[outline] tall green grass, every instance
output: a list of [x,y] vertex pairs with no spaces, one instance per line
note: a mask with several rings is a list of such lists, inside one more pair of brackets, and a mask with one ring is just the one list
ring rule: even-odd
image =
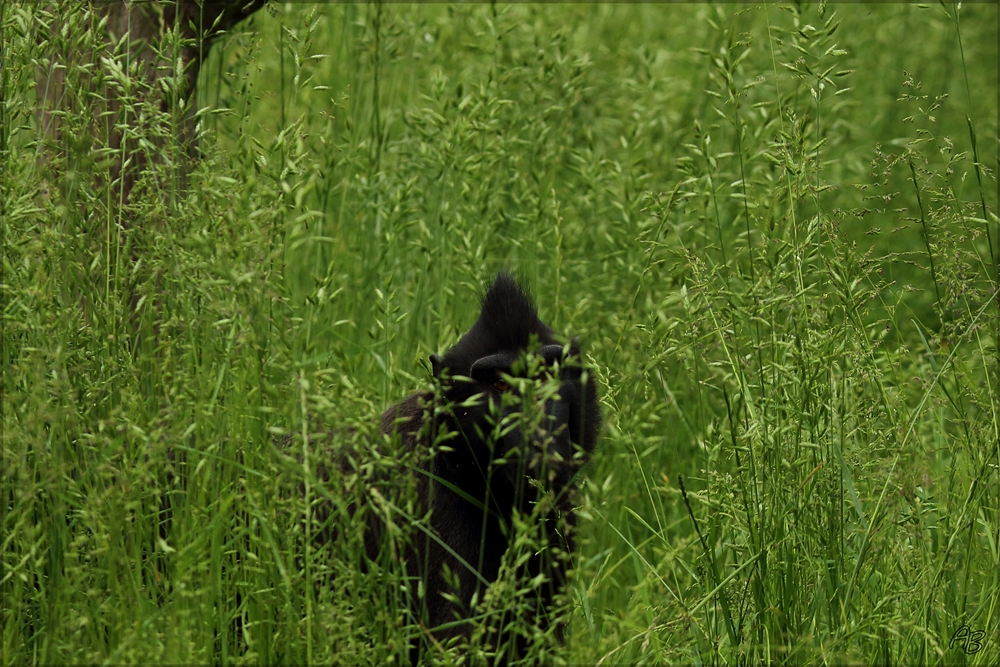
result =
[[[125,44],[108,44],[87,5],[2,4],[3,410],[3,659],[5,663],[381,662],[406,659],[407,640],[420,630],[404,622],[400,574],[390,561],[361,568],[363,519],[344,510],[391,459],[324,483],[315,471],[335,452],[367,461],[379,412],[427,382],[426,357],[453,344],[475,318],[481,286],[504,266],[528,278],[543,318],[560,332],[579,336],[601,385],[605,427],[597,453],[581,478],[578,565],[568,591],[570,642],[543,655],[556,663],[995,664],[1000,658],[1000,478],[997,162],[997,12],[990,4],[270,5],[212,48],[193,98],[201,158],[189,163],[178,121],[185,111],[143,88]],[[149,158],[128,203],[114,198],[114,150],[99,114],[109,85],[133,104],[111,111]],[[55,114],[38,113],[46,85],[68,82]],[[495,595],[516,600],[505,579]],[[337,542],[315,538],[334,526]],[[169,30],[164,53],[180,46]],[[411,523],[397,514],[401,540]]]

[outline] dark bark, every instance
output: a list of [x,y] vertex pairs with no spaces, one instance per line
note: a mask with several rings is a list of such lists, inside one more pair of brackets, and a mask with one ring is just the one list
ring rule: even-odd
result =
[[102,14],[108,18],[106,29],[110,38],[115,42],[127,33],[134,47],[133,53],[153,66],[146,70],[152,78],[156,79],[156,68],[165,65],[169,68],[171,63],[158,60],[154,49],[176,25],[180,30],[183,43],[180,54],[187,81],[186,92],[189,96],[194,89],[201,64],[217,37],[229,30],[237,23],[262,7],[267,0],[142,0],[127,2],[109,0],[100,4]]
[[[89,41],[79,40],[60,53],[50,53],[50,67],[38,67],[38,118],[53,155],[71,152],[67,147],[73,145],[77,152],[105,149],[112,160],[103,184],[95,173],[95,188],[112,187],[108,201],[122,205],[121,224],[127,228],[131,221],[128,211],[133,189],[145,170],[159,160],[169,159],[179,174],[187,173],[190,161],[197,159],[193,95],[201,65],[220,36],[266,4],[266,0],[101,0],[72,7],[60,3],[49,7],[52,22],[39,26],[41,40],[65,28],[70,11],[94,16],[89,26],[96,32]],[[92,115],[91,128],[66,128],[63,119],[81,111]],[[129,83],[126,91],[102,59],[106,54],[121,67]],[[138,126],[140,116],[149,123],[170,123],[170,128]],[[147,142],[141,148],[140,136]]]
[[[130,279],[113,298],[126,303],[123,315],[135,351],[146,341],[159,339],[159,298],[154,295],[147,306],[158,312],[151,329],[142,330],[138,316],[139,294],[135,285],[150,278],[148,268],[142,266],[143,242],[137,220],[149,220],[139,213],[139,202],[154,210],[185,189],[183,177],[197,158],[193,96],[201,66],[218,37],[264,5],[267,0],[132,0],[66,0],[36,7],[35,28],[40,57],[36,73],[36,116],[45,150],[38,152],[50,187],[59,189],[63,205],[78,208],[83,231],[109,235],[101,240],[109,249],[108,263],[127,261]],[[169,539],[172,513],[169,492],[159,499],[160,539]],[[169,464],[163,481],[166,489],[176,489],[175,464],[183,465],[183,454],[175,461],[175,450],[167,449]],[[181,174],[169,188],[155,183],[166,173]],[[86,295],[79,295],[79,308],[86,318],[92,309]],[[93,219],[115,221],[116,226],[84,226]],[[138,196],[135,187],[145,180],[144,196]]]
[[[177,128],[181,159],[189,161],[198,157],[195,133],[195,106],[192,102],[202,62],[207,58],[211,47],[218,37],[228,31],[239,21],[262,7],[267,0],[178,0],[168,1],[150,0],[126,3],[110,0],[103,3],[102,12],[108,18],[106,29],[110,40],[115,43],[127,35],[133,56],[141,62],[147,85],[141,89],[160,97],[158,101],[161,113],[170,114],[172,104],[180,120]],[[132,160],[120,175],[121,201],[128,201],[136,178],[145,165],[147,156],[125,139],[126,145],[122,155]],[[172,97],[157,84],[160,77],[175,75],[174,66],[167,58],[175,59],[179,55],[183,73],[182,88]],[[173,29],[180,33],[179,49],[164,48],[164,43]],[[110,133],[113,148],[120,148],[124,137],[112,129]]]

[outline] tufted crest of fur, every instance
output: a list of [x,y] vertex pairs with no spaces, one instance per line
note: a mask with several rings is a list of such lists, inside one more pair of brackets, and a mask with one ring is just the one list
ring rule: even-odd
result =
[[539,343],[544,345],[556,343],[552,330],[540,320],[530,296],[517,282],[512,275],[506,272],[500,272],[483,298],[479,318],[465,335],[442,357],[432,357],[436,376],[445,367],[451,376],[468,375],[471,365],[477,360],[489,354],[499,352],[511,352],[528,348],[532,336],[536,337]]

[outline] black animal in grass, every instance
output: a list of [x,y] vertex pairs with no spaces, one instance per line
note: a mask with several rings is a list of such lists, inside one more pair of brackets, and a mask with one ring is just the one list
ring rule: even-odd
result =
[[[472,636],[473,601],[483,600],[489,586],[498,579],[504,556],[517,537],[512,521],[516,509],[537,529],[527,557],[513,570],[518,587],[525,590],[516,609],[497,610],[487,621],[490,631],[473,639],[494,653],[491,663],[503,664],[526,653],[529,639],[513,628],[550,630],[561,637],[561,627],[552,625],[549,613],[553,599],[563,585],[573,547],[573,476],[595,448],[601,421],[595,378],[582,367],[577,340],[564,346],[538,317],[535,306],[526,291],[507,273],[499,273],[483,299],[479,318],[459,342],[442,356],[431,355],[437,391],[413,395],[387,410],[380,419],[383,434],[398,434],[403,451],[432,452],[418,468],[416,493],[422,510],[431,512],[426,530],[414,531],[403,557],[411,585],[410,610],[425,632],[413,645],[410,657],[415,663],[430,643],[445,643],[454,636]],[[370,555],[380,549],[381,531],[375,528],[366,540]]]

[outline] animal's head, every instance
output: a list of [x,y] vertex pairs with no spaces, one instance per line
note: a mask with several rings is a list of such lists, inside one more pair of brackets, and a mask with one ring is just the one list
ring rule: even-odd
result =
[[443,356],[431,355],[434,375],[441,381],[444,396],[450,404],[457,437],[448,443],[454,450],[468,446],[484,475],[492,468],[517,488],[526,477],[547,480],[551,488],[562,489],[568,484],[583,458],[593,451],[601,423],[595,377],[582,366],[578,340],[563,344],[539,318],[531,298],[508,273],[499,273],[483,299],[479,317],[470,330]]

